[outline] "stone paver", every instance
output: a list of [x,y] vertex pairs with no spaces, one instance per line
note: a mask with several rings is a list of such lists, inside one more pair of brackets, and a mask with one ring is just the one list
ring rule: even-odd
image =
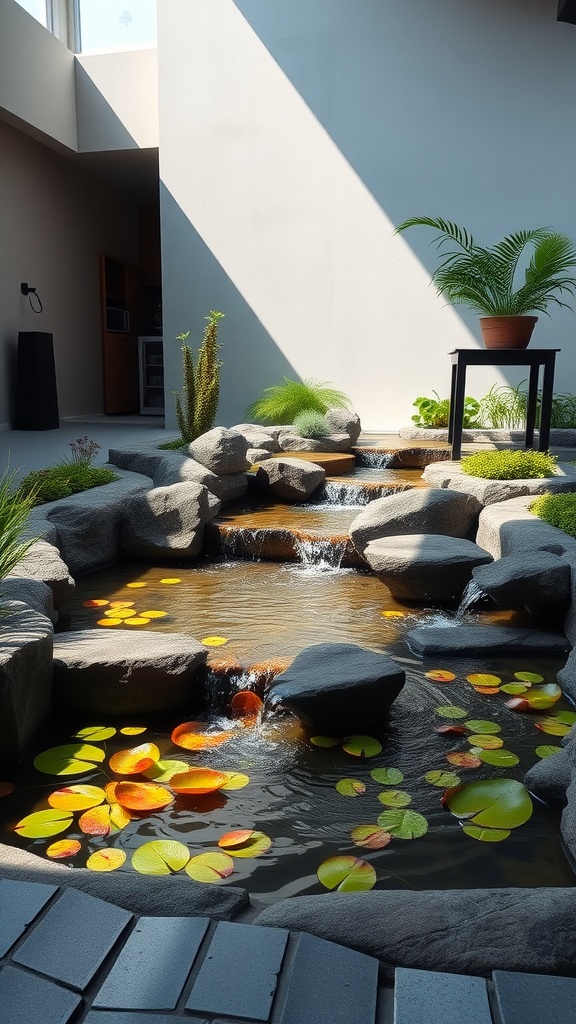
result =
[[576,979],[544,975],[527,975],[517,972],[494,971],[492,976],[499,1015],[498,1024],[566,1024],[576,1021]]
[[80,996],[45,979],[9,965],[0,968],[0,1019],[3,1024],[55,1024],[68,1024],[80,1001]]
[[402,968],[397,968],[395,974],[394,1024],[455,1024],[461,1024],[465,1020],[474,1021],[474,1024],[491,1024],[492,1020],[485,979],[470,976]]
[[49,884],[19,882],[2,878],[0,882],[0,957],[4,956],[14,944],[24,933],[27,927],[37,916],[57,891],[57,887]]
[[298,946],[292,968],[284,1011],[281,1018],[281,1024],[304,1024],[304,1019],[320,1024],[373,1024],[375,1019],[378,977],[378,961],[359,952],[303,933],[299,939]]

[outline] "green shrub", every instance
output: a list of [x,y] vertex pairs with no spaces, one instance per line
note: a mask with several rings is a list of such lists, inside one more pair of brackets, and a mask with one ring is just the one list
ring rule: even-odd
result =
[[562,530],[571,536],[576,538],[576,493],[560,493],[556,494],[544,493],[536,498],[529,506],[529,511],[537,516],[547,523]]
[[[417,427],[439,429],[448,427],[449,423],[450,399],[440,399],[438,392],[432,391],[436,398],[418,397],[413,404],[419,412],[411,417]],[[464,401],[463,427],[468,428],[476,426],[476,419],[479,409],[479,403],[474,399],[467,396]]]
[[304,438],[317,439],[329,435],[330,431],[325,419],[325,415],[311,410],[307,410],[299,414],[294,420],[293,426],[296,434]]
[[21,537],[31,510],[35,503],[33,490],[27,493],[20,487],[14,488],[14,475],[5,470],[0,476],[0,580],[7,576],[26,553],[34,540],[22,541]]
[[219,395],[221,362],[218,358],[217,354],[220,347],[217,342],[219,321],[225,316],[222,312],[210,311],[203,337],[195,365],[191,349],[186,342],[191,332],[185,332],[175,339],[182,342],[183,374],[183,383],[182,392],[174,392],[175,397],[177,421],[183,441],[188,444],[196,438],[211,429],[216,416]]
[[478,422],[483,427],[498,429],[509,428],[521,428],[525,425],[527,405],[527,394],[522,386],[524,381],[515,387],[508,385],[493,385],[487,394],[480,400]]
[[555,469],[557,458],[548,452],[538,452],[530,450],[492,450],[477,453],[464,457],[461,462],[461,467],[464,472],[471,476],[489,479],[504,480],[542,478],[555,475]]
[[185,449],[187,442],[181,437],[163,442],[157,446],[162,450],[181,450]]
[[552,401],[551,426],[555,428],[566,429],[572,429],[576,427],[576,395],[562,393],[554,396]]
[[326,382],[320,382],[310,379],[299,381],[284,377],[282,384],[265,389],[261,397],[249,406],[246,412],[247,417],[258,422],[273,424],[292,424],[300,413],[310,411],[324,415],[329,408],[347,408],[351,405],[348,397],[341,391],[328,387]]
[[120,477],[109,469],[104,467],[93,467],[83,462],[70,462],[55,466],[30,472],[21,482],[19,491],[22,496],[31,499],[31,505],[37,505],[67,497],[76,493],[115,481]]

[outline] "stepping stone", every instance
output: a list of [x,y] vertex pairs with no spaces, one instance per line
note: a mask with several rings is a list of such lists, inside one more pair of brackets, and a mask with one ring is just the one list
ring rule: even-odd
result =
[[260,490],[271,494],[279,500],[289,502],[301,502],[307,499],[324,480],[326,474],[324,469],[318,465],[300,458],[278,457],[273,457],[259,463],[255,478],[255,486]]
[[464,1021],[472,1021],[476,1024],[492,1024],[486,984],[484,978],[414,969],[397,968],[395,972],[394,1017],[394,1024],[415,1024],[420,1021],[429,1024],[460,1024]]
[[[514,972],[494,971],[492,977],[495,990],[496,1002],[499,1013],[498,1024],[567,1024],[576,1020],[576,979],[572,978]],[[468,1019],[474,1019],[473,1013]]]
[[395,599],[423,602],[450,603],[460,599],[472,576],[474,568],[492,562],[492,556],[470,540],[434,534],[413,534],[387,537],[369,542],[363,552],[364,557],[381,582],[386,585]]
[[5,1024],[68,1024],[80,1002],[79,996],[45,979],[9,965],[0,969],[0,1020]]
[[407,642],[413,652],[421,656],[436,655],[463,655],[476,656],[480,654],[514,655],[519,654],[562,654],[571,648],[566,638],[562,635],[512,627],[468,626],[459,625],[456,627],[434,627],[413,629],[407,633]]
[[521,608],[528,604],[535,607],[568,599],[571,593],[571,569],[567,561],[548,551],[531,551],[500,558],[489,565],[485,565],[474,569],[472,575],[474,581],[483,593],[488,595],[500,606],[506,608]]
[[453,538],[468,538],[474,535],[481,506],[475,498],[449,490],[411,489],[398,494],[390,495],[371,502],[356,518],[350,528],[350,536],[358,552],[362,554],[369,543],[382,538],[404,535],[429,534],[449,536]]
[[300,936],[292,968],[284,1010],[280,1020],[281,1024],[301,1024],[305,1021],[322,1024],[374,1024],[375,1018],[378,981],[378,961],[364,954],[304,933]]
[[8,951],[57,891],[57,886],[39,883],[22,882],[0,879],[0,957],[5,956]]

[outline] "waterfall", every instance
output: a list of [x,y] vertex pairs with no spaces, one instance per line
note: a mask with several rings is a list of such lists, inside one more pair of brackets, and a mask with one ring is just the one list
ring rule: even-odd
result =
[[361,466],[373,469],[386,469],[390,464],[395,456],[393,452],[373,450],[358,448],[356,452],[357,463]]
[[249,558],[256,560],[260,558],[262,546],[268,531],[264,529],[252,529],[232,527],[228,527],[219,529],[219,552],[226,561],[232,561]]
[[311,508],[317,510],[339,507],[363,507],[378,498],[396,492],[396,488],[392,488],[384,484],[380,485],[356,483],[347,483],[329,480],[319,487],[314,493],[313,499],[302,507]]
[[471,579],[467,585],[462,595],[455,617],[457,621],[463,619],[467,612],[485,596],[485,592],[481,589],[474,579]]
[[313,574],[317,572],[333,572],[339,570],[345,553],[348,541],[347,537],[323,538],[300,537],[295,536],[295,551],[304,570]]

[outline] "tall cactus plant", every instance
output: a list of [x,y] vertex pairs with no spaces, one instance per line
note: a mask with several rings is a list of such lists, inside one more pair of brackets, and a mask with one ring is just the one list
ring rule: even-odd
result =
[[210,315],[205,318],[207,322],[195,366],[191,348],[187,343],[190,332],[183,333],[175,339],[182,342],[183,374],[183,386],[180,392],[174,392],[178,425],[183,441],[189,443],[212,427],[218,407],[221,362],[218,358],[219,345],[217,341],[219,322],[225,314],[217,311],[210,311]]

